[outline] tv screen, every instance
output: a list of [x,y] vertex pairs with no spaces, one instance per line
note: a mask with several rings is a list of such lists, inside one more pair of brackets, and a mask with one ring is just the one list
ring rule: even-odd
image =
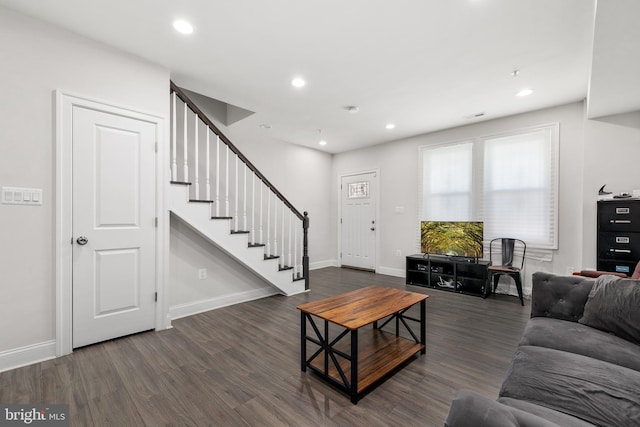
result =
[[421,221],[421,253],[478,258],[483,258],[483,222],[461,222],[439,221]]

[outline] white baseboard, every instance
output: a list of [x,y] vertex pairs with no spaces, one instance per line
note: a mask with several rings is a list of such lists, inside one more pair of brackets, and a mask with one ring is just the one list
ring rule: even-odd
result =
[[55,340],[52,340],[0,352],[0,372],[6,371],[51,359],[56,358],[56,344]]
[[173,320],[216,309],[240,303],[254,300],[278,294],[281,293],[272,287],[267,287],[245,292],[237,293],[229,295],[177,305],[169,308],[169,318]]
[[406,273],[405,269],[394,268],[388,267],[379,267],[376,272],[377,273],[391,276],[404,278],[406,274]]
[[337,260],[333,259],[334,260],[326,260],[314,262],[309,264],[309,269],[312,270],[329,267],[337,267],[338,265]]

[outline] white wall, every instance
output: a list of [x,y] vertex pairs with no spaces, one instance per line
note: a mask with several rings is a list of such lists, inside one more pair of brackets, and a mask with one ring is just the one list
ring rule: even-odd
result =
[[168,94],[169,73],[166,69],[0,7],[0,91],[2,98],[0,105],[0,185],[43,188],[43,206],[0,205],[0,287],[2,294],[0,301],[0,352],[51,341],[55,338],[54,221],[54,148],[53,130],[54,112],[53,91],[57,89],[70,93],[168,118],[169,99]]
[[[169,292],[170,310],[169,314],[172,319],[236,303],[276,294],[278,291],[211,243],[179,219],[172,216],[170,232],[170,263]],[[199,269],[206,269],[206,279],[199,279]]]
[[584,183],[583,194],[584,224],[583,233],[584,237],[582,266],[592,268],[596,268],[596,205],[598,189],[606,183],[606,190],[616,193],[631,192],[635,189],[640,191],[640,168],[638,164],[640,157],[640,111],[606,117],[594,120],[587,120],[585,124],[584,153]]
[[[559,232],[559,248],[554,252],[552,262],[529,260],[525,269],[525,293],[530,292],[530,275],[535,271],[542,270],[565,274],[568,267],[578,268],[582,260],[581,252],[582,242],[582,181],[583,177],[582,154],[584,145],[583,126],[583,103],[576,103],[557,107],[418,136],[334,156],[332,179],[332,206],[338,207],[339,176],[350,172],[380,168],[380,216],[378,223],[380,250],[378,263],[380,272],[404,274],[406,255],[420,252],[418,232],[419,186],[419,160],[418,151],[420,146],[438,144],[555,122],[560,122]],[[337,236],[337,208],[332,213],[332,231]],[[395,213],[395,207],[404,207],[404,214]],[[397,249],[401,251],[402,256],[396,256]]]

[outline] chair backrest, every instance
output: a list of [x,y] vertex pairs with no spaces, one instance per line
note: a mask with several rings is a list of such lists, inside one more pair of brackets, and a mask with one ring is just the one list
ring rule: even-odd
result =
[[[501,264],[502,266],[517,267],[522,270],[523,268],[526,251],[526,243],[520,239],[510,238],[495,238],[490,241],[489,254],[491,263],[493,264],[494,242],[496,243],[495,251],[497,252],[497,244],[500,244]],[[516,250],[519,249],[518,246],[522,249],[522,255],[520,259],[519,265],[513,265],[516,260]]]

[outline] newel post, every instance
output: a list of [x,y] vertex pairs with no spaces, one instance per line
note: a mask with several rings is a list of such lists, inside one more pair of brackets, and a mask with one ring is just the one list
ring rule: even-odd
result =
[[309,267],[308,244],[308,235],[309,221],[308,212],[306,211],[304,212],[303,227],[303,274],[305,282],[305,290],[309,290]]

